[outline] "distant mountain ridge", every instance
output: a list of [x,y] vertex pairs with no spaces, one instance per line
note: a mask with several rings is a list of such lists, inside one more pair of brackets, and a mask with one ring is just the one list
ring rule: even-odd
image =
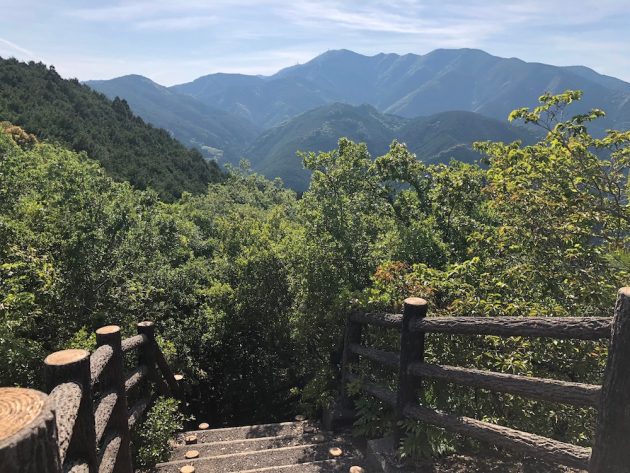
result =
[[584,101],[575,109],[582,110],[597,107],[605,110],[609,117],[602,122],[602,127],[630,125],[630,83],[599,74],[583,66],[561,67],[537,63],[530,63],[514,58],[500,58],[476,49],[438,49],[425,55],[407,54],[381,54],[366,56],[346,50],[331,50],[304,64],[288,67],[271,76],[264,77],[235,74],[212,74],[198,78],[192,82],[171,87],[175,91],[197,98],[207,104],[248,118],[263,128],[272,127],[300,113],[325,104],[342,101],[353,105],[370,104],[381,112],[409,117],[424,116],[445,111],[463,110],[476,112],[503,121],[512,109],[536,103],[537,98],[545,91],[560,92],[570,88],[584,90]]
[[295,150],[328,150],[334,148],[340,135],[367,142],[373,154],[382,154],[393,137],[403,140],[424,159],[447,161],[451,157],[471,161],[470,142],[477,140],[529,139],[531,132],[507,126],[506,118],[513,109],[536,105],[538,97],[546,91],[557,93],[571,88],[584,91],[584,99],[571,107],[571,114],[594,108],[602,108],[608,115],[590,129],[598,135],[608,128],[630,129],[630,83],[598,73],[584,66],[561,67],[494,56],[476,49],[439,49],[426,54],[381,54],[366,56],[347,50],[330,50],[306,63],[285,68],[270,76],[218,73],[200,77],[188,83],[164,87],[140,76],[127,76],[107,81],[91,81],[87,84],[111,97],[123,97],[140,116],[157,126],[164,127],[184,143],[195,146],[220,162],[236,163],[242,157],[249,159],[254,167],[270,177],[281,176],[291,187],[302,188],[308,175],[295,156]]

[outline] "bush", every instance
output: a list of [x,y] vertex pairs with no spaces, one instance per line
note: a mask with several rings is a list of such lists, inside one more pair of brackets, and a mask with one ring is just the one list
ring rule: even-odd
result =
[[133,437],[134,464],[137,468],[148,469],[152,468],[158,463],[168,460],[170,449],[169,440],[171,440],[175,432],[183,428],[184,416],[178,411],[179,403],[175,399],[169,398],[159,398],[154,405],[149,411],[144,421],[135,429]]

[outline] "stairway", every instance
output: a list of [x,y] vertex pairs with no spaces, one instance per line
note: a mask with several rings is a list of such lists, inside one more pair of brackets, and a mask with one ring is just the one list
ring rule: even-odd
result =
[[[196,473],[248,473],[269,472],[290,473],[365,472],[363,457],[352,441],[350,435],[322,431],[319,424],[304,420],[292,422],[185,432],[177,436],[170,461],[156,465],[156,471],[160,473],[185,473],[194,471]],[[195,470],[184,468],[188,465],[193,466]]]

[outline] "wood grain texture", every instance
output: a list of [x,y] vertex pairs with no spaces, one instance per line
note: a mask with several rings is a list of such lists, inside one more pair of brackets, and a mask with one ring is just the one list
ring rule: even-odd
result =
[[182,400],[182,395],[180,387],[176,380],[174,375],[162,351],[156,341],[155,346],[155,358],[159,369],[162,375],[162,377],[166,382],[172,396],[177,399]]
[[518,453],[529,455],[547,462],[560,464],[572,467],[587,469],[590,455],[590,449],[576,446],[533,434],[481,421],[467,417],[446,414],[436,410],[421,406],[408,405],[404,408],[404,412],[407,417],[426,422],[453,432],[469,436],[482,441],[506,448]]
[[357,323],[373,325],[388,328],[395,328],[399,329],[402,325],[402,314],[374,313],[369,313],[355,312],[350,315],[350,320]]
[[78,383],[72,382],[67,383],[63,383],[55,387],[51,392],[49,397],[54,407],[56,415],[56,422],[60,459],[62,463],[64,462],[70,443],[79,411],[82,395],[82,388]]
[[568,405],[598,407],[601,386],[562,381],[550,379],[530,377],[459,367],[421,363],[414,363],[409,366],[409,372],[417,376],[426,377],[496,391],[520,395],[532,399],[564,403]]
[[348,382],[356,382],[360,383],[362,390],[371,395],[391,406],[394,407],[396,406],[396,399],[397,397],[396,392],[390,390],[377,384],[367,381],[363,380],[357,376],[349,372],[348,377]]
[[[91,374],[89,353],[83,350],[75,350],[73,355],[71,350],[65,350],[66,353],[58,352],[49,355],[45,361],[45,377],[48,390],[52,392],[60,384],[71,382],[77,383],[82,389],[81,398],[79,407],[66,455],[65,463],[70,463],[75,461],[88,464],[90,473],[96,473],[97,469],[96,446],[96,437],[94,423],[93,398],[91,384]],[[81,351],[88,355],[81,355]]]
[[126,393],[133,389],[141,383],[146,377],[148,372],[148,368],[144,365],[140,365],[131,372],[127,377],[124,384]]
[[130,408],[128,418],[128,426],[130,430],[131,430],[142,416],[147,409],[150,404],[150,398],[146,397],[139,400]]
[[543,337],[562,339],[594,340],[610,338],[611,318],[605,317],[435,317],[416,321],[410,325],[411,331],[419,333],[444,333],[470,335],[481,335]]
[[121,443],[121,436],[117,434],[113,434],[106,438],[99,457],[98,473],[113,473],[115,468]]
[[90,362],[91,384],[94,385],[109,362],[113,354],[112,347],[108,345],[104,345],[99,347],[94,351],[90,357]]
[[601,403],[598,415],[592,457],[589,472],[594,473],[630,473],[630,288],[626,287],[619,290],[612,327],[607,361],[602,388]]
[[0,388],[0,472],[5,473],[61,473],[61,465],[57,441],[55,420],[52,403],[44,393],[32,389],[14,388]]
[[123,352],[127,352],[132,350],[137,349],[144,345],[148,340],[148,336],[141,334],[135,336],[124,339],[121,343]]
[[96,439],[98,444],[102,439],[115,407],[118,400],[118,394],[114,391],[109,391],[102,394],[96,405],[95,414],[94,412]]
[[396,411],[397,420],[394,425],[392,436],[395,445],[399,444],[404,435],[402,424],[405,418],[404,408],[408,403],[417,402],[422,386],[421,378],[410,374],[408,368],[409,364],[424,361],[424,354],[425,334],[411,333],[411,324],[421,321],[426,317],[428,309],[427,301],[420,298],[413,297],[405,299],[403,306],[403,319],[400,334],[400,346]]
[[398,368],[399,364],[399,355],[396,353],[386,351],[369,347],[365,347],[357,344],[351,344],[350,347],[351,352],[377,362],[383,365],[395,368]]
[[[108,390],[116,395],[109,419],[104,430],[105,434],[101,433],[101,437],[109,438],[113,436],[119,438],[119,444],[114,461],[113,472],[118,473],[133,473],[130,445],[131,439],[128,426],[127,411],[127,404],[124,371],[124,362],[120,327],[113,325],[100,328],[96,332],[96,339],[99,346],[111,346],[113,353],[110,362],[104,370],[101,376],[101,387]],[[98,469],[103,467],[102,458]],[[101,427],[97,426],[97,435]],[[103,448],[108,448],[103,446],[100,453],[103,453]]]
[[155,328],[153,322],[149,321],[144,321],[137,324],[138,334],[146,337],[146,343],[144,343],[139,351],[139,363],[147,366],[148,370],[148,379],[155,384],[157,391],[162,395],[169,395],[169,387],[161,376],[157,368],[158,349],[154,330]]
[[64,473],[89,473],[89,468],[87,464],[83,462],[79,461],[74,461],[64,466]]

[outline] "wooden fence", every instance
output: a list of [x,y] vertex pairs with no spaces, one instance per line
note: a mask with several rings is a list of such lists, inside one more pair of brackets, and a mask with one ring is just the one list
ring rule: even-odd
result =
[[[95,331],[98,347],[91,355],[87,350],[73,349],[52,353],[44,360],[47,395],[38,391],[19,388],[0,388],[0,416],[4,421],[0,427],[0,472],[5,473],[133,473],[130,445],[130,433],[157,395],[168,395],[181,398],[178,382],[171,371],[155,339],[153,322],[145,321],[137,325],[137,336],[121,340],[120,328],[114,325],[103,327]],[[125,375],[125,365],[132,367]],[[129,400],[136,400],[129,406]]]
[[[348,316],[344,344],[342,383],[357,382],[363,390],[395,408],[398,422],[394,432],[395,445],[401,439],[400,422],[406,418],[414,419],[549,462],[585,469],[592,473],[630,473],[630,286],[619,290],[613,317],[581,317],[553,318],[531,317],[453,317],[427,318],[427,302],[419,297],[404,300],[403,315],[353,312]],[[468,335],[518,336],[589,340],[610,339],[607,362],[602,386],[499,373],[487,371],[426,363],[423,356],[425,336],[431,333],[440,333]],[[591,449],[573,445],[537,435],[467,417],[453,415],[420,405],[418,399],[422,378],[444,380],[452,383],[523,396],[530,399],[557,402],[575,406],[589,406],[597,409],[597,420]],[[374,383],[360,379],[350,368],[362,357],[398,370],[398,384],[396,392]],[[389,352],[361,345],[362,329],[366,324],[400,330],[400,353]]]

